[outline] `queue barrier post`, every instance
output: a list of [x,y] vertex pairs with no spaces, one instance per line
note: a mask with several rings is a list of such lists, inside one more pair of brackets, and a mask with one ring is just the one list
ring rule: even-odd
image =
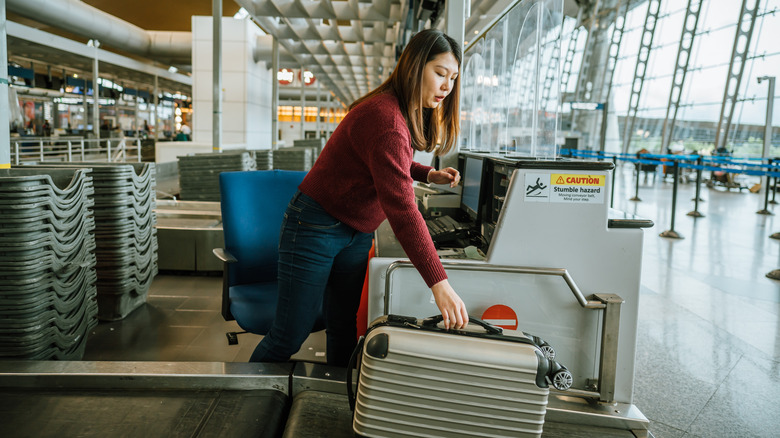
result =
[[641,200],[638,195],[639,191],[639,181],[641,170],[641,164],[638,159],[635,165],[636,172],[635,189],[635,196],[629,199],[632,201],[641,202]]
[[674,177],[673,186],[672,204],[671,215],[671,224],[670,229],[658,234],[662,237],[678,239],[682,239],[684,237],[674,230],[675,220],[675,213],[676,207],[678,186],[679,180],[679,160],[674,158],[673,163],[673,179]]
[[[697,162],[697,166],[701,166],[697,171],[697,185],[703,182],[703,170],[701,167],[703,167],[703,157],[700,155],[698,155]],[[697,198],[699,202],[704,202],[705,200],[698,195],[700,194],[697,194],[696,198],[693,198],[690,200],[695,201]]]
[[[771,204],[777,204],[776,200],[775,199],[777,190],[778,178],[776,175],[774,178],[773,176],[772,195],[772,199],[768,202]],[[770,166],[770,171],[774,171],[773,167]]]
[[694,201],[694,210],[687,213],[687,215],[695,218],[704,217],[702,213],[698,211],[698,206],[700,199],[700,193],[702,173],[702,168],[703,160],[700,154],[697,159],[697,168],[696,185]]
[[[768,210],[769,192],[769,183],[770,177],[767,173],[764,180],[764,208],[756,212],[757,214],[768,215],[773,215],[773,213]],[[770,169],[772,166],[772,159],[769,159],[768,161]]]

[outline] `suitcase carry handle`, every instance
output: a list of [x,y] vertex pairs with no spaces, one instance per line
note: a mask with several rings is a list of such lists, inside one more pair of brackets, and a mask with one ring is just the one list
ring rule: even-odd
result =
[[[488,334],[503,334],[503,328],[491,324],[479,319],[473,317],[469,317],[469,322],[477,325],[485,329]],[[425,327],[431,327],[436,325],[443,321],[443,315],[437,315],[424,319],[421,326]]]

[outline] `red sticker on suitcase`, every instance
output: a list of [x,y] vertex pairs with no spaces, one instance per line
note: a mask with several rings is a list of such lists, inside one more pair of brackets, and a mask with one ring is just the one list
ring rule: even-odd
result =
[[482,315],[481,319],[490,324],[509,330],[516,330],[518,326],[518,321],[516,313],[508,306],[499,304],[489,307]]

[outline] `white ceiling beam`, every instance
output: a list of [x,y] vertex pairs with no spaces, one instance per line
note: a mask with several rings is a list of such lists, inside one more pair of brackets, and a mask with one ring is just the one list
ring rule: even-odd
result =
[[318,18],[332,20],[352,20],[392,22],[401,21],[401,8],[400,0],[375,0],[371,3],[360,3],[355,0],[332,2],[328,0],[322,1],[302,2],[298,0],[235,0],[238,4],[245,8],[250,14],[256,17]]

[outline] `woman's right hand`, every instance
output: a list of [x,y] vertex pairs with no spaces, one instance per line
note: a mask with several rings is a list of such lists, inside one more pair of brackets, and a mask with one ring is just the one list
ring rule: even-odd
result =
[[469,318],[465,305],[446,279],[433,285],[431,288],[435,301],[442,315],[445,328],[448,329],[452,328],[457,329],[463,328],[468,324]]

